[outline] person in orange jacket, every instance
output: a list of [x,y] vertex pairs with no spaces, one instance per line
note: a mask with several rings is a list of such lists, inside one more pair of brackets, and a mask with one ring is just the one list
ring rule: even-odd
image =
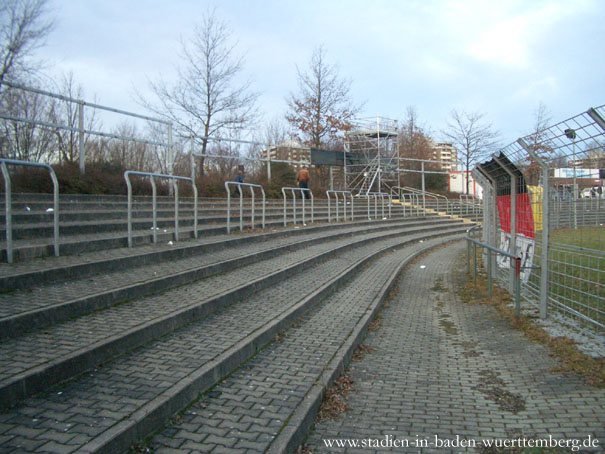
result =
[[[310,175],[307,167],[305,165],[298,173],[296,179],[299,188],[304,189],[308,189],[308,184],[310,177]],[[305,190],[301,192],[303,192],[306,199],[309,199],[310,197],[309,191]]]

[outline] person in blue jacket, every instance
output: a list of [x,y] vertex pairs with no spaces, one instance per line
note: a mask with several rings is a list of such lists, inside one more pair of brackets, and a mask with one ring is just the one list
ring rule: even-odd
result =
[[[238,173],[234,181],[238,183],[243,183],[244,181],[244,171],[242,167],[238,168]],[[237,195],[241,195],[240,189],[240,185],[234,185],[234,188],[232,193],[231,196],[234,197]]]

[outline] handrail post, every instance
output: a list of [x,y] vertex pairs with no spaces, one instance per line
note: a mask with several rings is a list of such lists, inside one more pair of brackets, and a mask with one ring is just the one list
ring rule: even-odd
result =
[[331,223],[331,212],[330,195],[330,191],[326,191],[327,198],[328,202],[328,222]]
[[266,202],[266,198],[264,190],[261,185],[259,187],[261,190],[263,198],[262,217],[262,228],[264,231],[265,227],[265,214]]
[[474,265],[473,272],[473,280],[475,284],[477,280],[477,247],[476,243],[473,242],[473,267]]
[[157,191],[155,181],[153,176],[151,176],[150,179],[152,187],[152,203],[153,235],[153,243],[157,245]]
[[338,224],[339,220],[339,202],[338,193],[335,193],[336,212],[336,221]]
[[492,299],[492,253],[491,249],[487,248],[487,254],[488,262],[487,266],[488,276],[488,297]]
[[192,187],[194,195],[194,238],[198,239],[198,191],[193,178],[192,181]]
[[520,286],[521,278],[520,274],[521,270],[521,258],[517,257],[515,260],[515,312],[517,317],[521,316],[520,315]]
[[225,182],[225,186],[227,194],[227,232],[229,235],[230,231],[230,223],[231,199],[231,195],[229,189],[229,182]]
[[285,228],[287,225],[287,220],[286,222],[287,216],[286,208],[287,206],[285,188],[282,187],[281,191],[284,198],[283,205],[283,224]]
[[311,223],[314,223],[314,197],[312,191],[309,190],[309,192],[311,196]]
[[353,195],[350,191],[349,193],[349,197],[351,200],[351,221],[354,221],[355,219],[355,202],[353,198]]
[[178,220],[179,214],[179,197],[178,184],[176,180],[174,180],[173,183],[175,199],[175,240],[179,242],[179,218]]
[[295,226],[297,222],[296,214],[297,216],[296,207],[296,195],[294,190],[291,190],[293,201],[293,222]]
[[59,185],[58,180],[54,171],[51,167],[49,167],[51,178],[53,182],[53,199],[54,217],[53,221],[54,233],[54,252],[55,256],[59,256],[59,206]]
[[133,246],[132,235],[132,188],[129,176],[130,175],[127,170],[124,174],[127,186],[127,218],[128,240],[128,246],[129,248]]
[[378,217],[377,202],[378,198],[376,194],[373,194],[374,202],[374,209],[375,219],[378,219]]
[[241,183],[236,183],[239,193],[239,198],[240,218],[240,232],[244,231],[243,230],[243,191],[241,185]]
[[255,218],[255,197],[254,190],[252,186],[250,186],[251,196],[251,230],[254,230]]
[[346,194],[342,193],[343,199],[343,221],[346,222],[347,220],[347,210],[346,205],[347,203],[346,198]]
[[466,262],[467,268],[467,274],[470,274],[470,255],[471,243],[469,239],[467,237],[467,258]]
[[303,226],[306,225],[305,220],[305,198],[306,200],[304,189],[301,189],[302,207],[302,222]]
[[389,198],[389,219],[393,218],[392,217],[392,210],[391,212],[392,204],[392,195],[390,194],[388,194]]
[[12,226],[12,203],[11,182],[9,173],[5,162],[1,160],[0,164],[5,183],[5,214],[6,232],[7,250],[6,248],[7,256],[7,263],[13,263],[13,249]]
[[7,165],[16,165],[28,167],[41,167],[48,170],[53,184],[53,227],[54,255],[59,256],[60,249],[59,240],[59,184],[55,173],[51,166],[46,164],[0,158],[1,169],[5,180],[5,199],[6,221],[7,257],[7,262],[12,263],[14,258],[13,247],[12,222],[12,192],[10,176]]

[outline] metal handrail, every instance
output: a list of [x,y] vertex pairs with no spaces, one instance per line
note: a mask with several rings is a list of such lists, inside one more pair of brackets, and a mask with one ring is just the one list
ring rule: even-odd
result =
[[[413,214],[414,206],[416,206],[416,215],[419,216],[420,212],[420,201],[419,199],[420,195],[416,193],[410,192],[412,193],[401,193],[401,194],[402,199],[403,197],[404,203],[409,203],[406,201],[406,197],[410,197],[410,215],[412,215]],[[416,201],[414,203],[414,199],[415,197]],[[404,210],[404,216],[405,214],[405,208]]]
[[343,220],[346,221],[347,217],[346,202],[347,196],[350,197],[351,203],[351,215],[350,220],[353,221],[354,217],[354,203],[353,196],[351,191],[347,191],[327,190],[326,193],[328,201],[328,222],[331,223],[331,201],[330,194],[334,194],[335,199],[336,203],[336,222],[339,222],[338,198],[338,194],[342,194],[343,198]]
[[175,203],[175,241],[179,241],[179,214],[178,210],[179,204],[179,198],[177,180],[190,181],[192,185],[194,196],[194,237],[198,239],[197,223],[198,219],[198,192],[194,180],[191,178],[179,176],[147,172],[133,171],[124,171],[124,177],[126,181],[128,194],[128,206],[127,210],[128,222],[128,247],[132,247],[133,243],[132,238],[132,186],[130,180],[130,175],[149,177],[152,187],[152,191],[153,243],[157,245],[157,192],[154,178],[163,178],[173,180]]
[[[450,200],[445,196],[441,194],[434,193],[427,191],[423,191],[415,188],[409,187],[405,187],[395,186],[391,189],[396,189],[405,190],[422,195],[424,195],[438,199],[444,199],[446,202],[446,213],[449,212],[450,204]],[[437,211],[439,211],[439,204],[437,200]],[[424,209],[424,203],[423,206]]]
[[[469,214],[468,210],[469,204],[472,208],[472,215],[476,214],[476,206],[477,204],[473,201],[477,199],[476,198],[476,197],[470,194],[462,194],[459,196],[460,204],[460,214],[462,217],[462,206],[464,202],[466,208],[466,212],[467,216]],[[470,203],[469,199],[471,199]]]
[[477,273],[477,257],[476,248],[479,246],[487,250],[488,292],[489,299],[492,297],[492,285],[493,279],[492,260],[491,253],[499,254],[514,260],[514,267],[511,266],[511,272],[515,296],[515,312],[518,317],[520,314],[520,293],[521,271],[521,257],[515,255],[505,250],[493,246],[471,237],[474,230],[481,226],[475,226],[467,230],[466,238],[467,242],[467,271],[470,275],[470,267],[471,243],[473,246],[474,280],[476,283]]
[[[382,218],[385,219],[384,200],[386,195],[388,197],[389,201],[388,209],[389,209],[388,217],[391,218],[392,216],[391,208],[392,202],[392,197],[389,193],[381,192],[369,192],[366,194],[370,195],[374,195],[376,198],[379,197],[381,198],[382,214]],[[375,209],[375,214],[377,214],[376,211]]]
[[47,169],[49,171],[53,184],[53,212],[54,218],[53,222],[54,236],[54,255],[59,257],[59,184],[55,172],[49,165],[40,163],[8,159],[0,159],[0,166],[5,182],[5,192],[6,234],[7,248],[6,250],[8,263],[13,263],[13,249],[12,226],[12,205],[11,180],[7,165],[12,165],[30,167],[39,167]]
[[231,194],[228,186],[237,186],[240,197],[240,231],[243,231],[243,192],[240,187],[244,186],[250,188],[252,204],[251,207],[251,228],[254,229],[255,213],[255,199],[254,188],[260,189],[263,198],[262,205],[262,228],[265,229],[265,218],[266,196],[262,185],[243,183],[232,181],[225,182],[225,187],[227,194],[227,233],[230,233],[231,203]]
[[310,194],[311,200],[311,222],[314,223],[314,198],[313,194],[311,190],[307,188],[289,187],[282,187],[281,191],[284,198],[283,207],[283,216],[284,228],[287,224],[286,218],[287,218],[286,206],[287,202],[287,196],[285,191],[287,190],[291,191],[292,195],[293,203],[293,221],[295,225],[297,223],[296,216],[296,199],[295,192],[298,191],[301,193],[302,203],[302,222],[305,226],[305,201],[304,192],[306,191]]

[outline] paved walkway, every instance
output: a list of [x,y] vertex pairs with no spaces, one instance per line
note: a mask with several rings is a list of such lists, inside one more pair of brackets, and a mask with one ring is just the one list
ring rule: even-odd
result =
[[[588,438],[599,440],[599,447],[590,452],[605,452],[605,391],[587,387],[579,377],[550,372],[556,364],[543,346],[530,342],[506,324],[491,307],[464,304],[455,295],[452,271],[459,266],[459,256],[466,247],[462,241],[418,259],[399,280],[397,293],[383,310],[380,329],[369,334],[363,343],[375,349],[353,364],[349,372],[354,381],[354,389],[347,398],[350,409],[335,420],[326,420],[316,425],[306,443],[313,454],[331,452],[369,453],[378,452],[450,453],[467,452],[498,453],[511,451],[481,449],[483,439],[530,444],[529,438],[546,439],[549,443],[575,439],[582,441]],[[364,448],[326,448],[326,439],[348,439],[352,443],[366,443]],[[476,443],[476,447],[458,448],[453,445],[458,437],[459,445]],[[548,452],[572,452],[571,446],[565,450]]]

